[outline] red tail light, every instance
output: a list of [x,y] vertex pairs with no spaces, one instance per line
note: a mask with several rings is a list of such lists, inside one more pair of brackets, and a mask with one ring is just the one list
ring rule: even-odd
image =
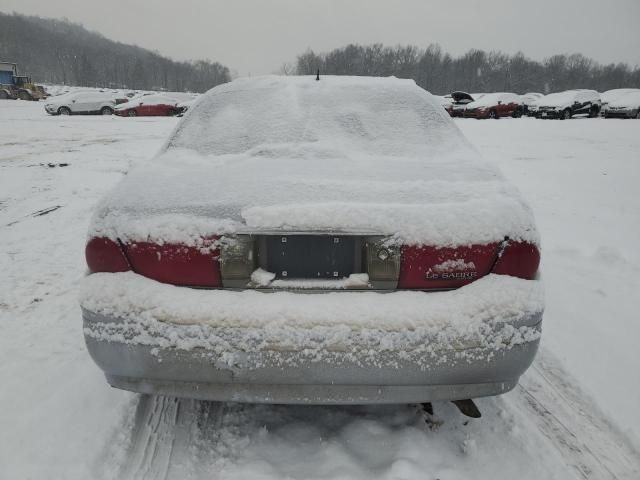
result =
[[538,270],[540,261],[540,253],[537,246],[529,243],[508,241],[499,254],[491,273],[509,275],[525,279],[534,279]]
[[85,255],[88,267],[91,273],[102,272],[108,272],[112,273],[119,272],[129,271],[131,268],[127,259],[119,244],[116,242],[107,238],[92,238],[87,244],[85,250]]
[[498,251],[498,243],[493,243],[488,245],[476,245],[453,248],[442,248],[427,246],[406,246],[402,248],[401,261],[398,288],[405,289],[445,289],[456,288],[467,284],[489,273],[494,265]]
[[160,245],[148,242],[136,242],[125,245],[126,253],[132,268],[136,273],[160,282],[183,286],[204,287],[222,287],[219,263],[219,250],[212,247],[213,239],[206,247],[193,247],[176,244],[166,244]]

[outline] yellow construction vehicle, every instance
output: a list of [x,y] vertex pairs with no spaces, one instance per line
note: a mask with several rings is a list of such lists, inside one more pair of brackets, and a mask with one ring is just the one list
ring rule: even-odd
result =
[[46,97],[46,93],[43,87],[34,84],[29,76],[25,75],[18,75],[17,70],[17,65],[14,63],[0,62],[0,99],[19,99],[36,101]]

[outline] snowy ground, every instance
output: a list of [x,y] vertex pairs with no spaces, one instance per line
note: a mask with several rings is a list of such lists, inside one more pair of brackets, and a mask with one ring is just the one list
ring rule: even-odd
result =
[[461,120],[457,123],[488,159],[495,161],[523,191],[534,207],[543,239],[543,270],[548,293],[542,352],[517,389],[503,397],[478,400],[483,419],[469,421],[448,404],[435,404],[437,424],[429,429],[416,409],[409,406],[361,407],[298,407],[219,404],[140,396],[110,389],[84,349],[76,290],[84,270],[83,247],[92,205],[136,162],[154,154],[179,119],[170,118],[49,117],[40,103],[0,102],[0,432],[0,479],[185,478],[462,479],[640,479],[640,376],[637,372],[639,331],[636,293],[640,288],[640,254],[636,246],[640,232],[640,198],[635,189],[640,180],[640,122],[592,119],[563,122],[527,119],[491,121]]

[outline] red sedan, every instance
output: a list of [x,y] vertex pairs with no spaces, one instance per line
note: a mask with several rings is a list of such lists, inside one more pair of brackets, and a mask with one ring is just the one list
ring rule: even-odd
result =
[[114,112],[116,115],[133,117],[138,116],[173,116],[179,113],[178,100],[162,95],[148,95],[140,97],[133,98],[126,103],[118,106]]
[[522,109],[520,97],[512,93],[492,93],[483,96],[479,100],[468,103],[464,111],[463,116],[467,118],[485,119],[492,118],[496,119],[503,117],[520,117],[522,114]]

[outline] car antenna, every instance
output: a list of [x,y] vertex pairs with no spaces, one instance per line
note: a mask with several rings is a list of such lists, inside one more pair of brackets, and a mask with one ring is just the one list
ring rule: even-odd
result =
[[320,79],[320,71],[318,67],[317,72],[316,81],[319,81]]

